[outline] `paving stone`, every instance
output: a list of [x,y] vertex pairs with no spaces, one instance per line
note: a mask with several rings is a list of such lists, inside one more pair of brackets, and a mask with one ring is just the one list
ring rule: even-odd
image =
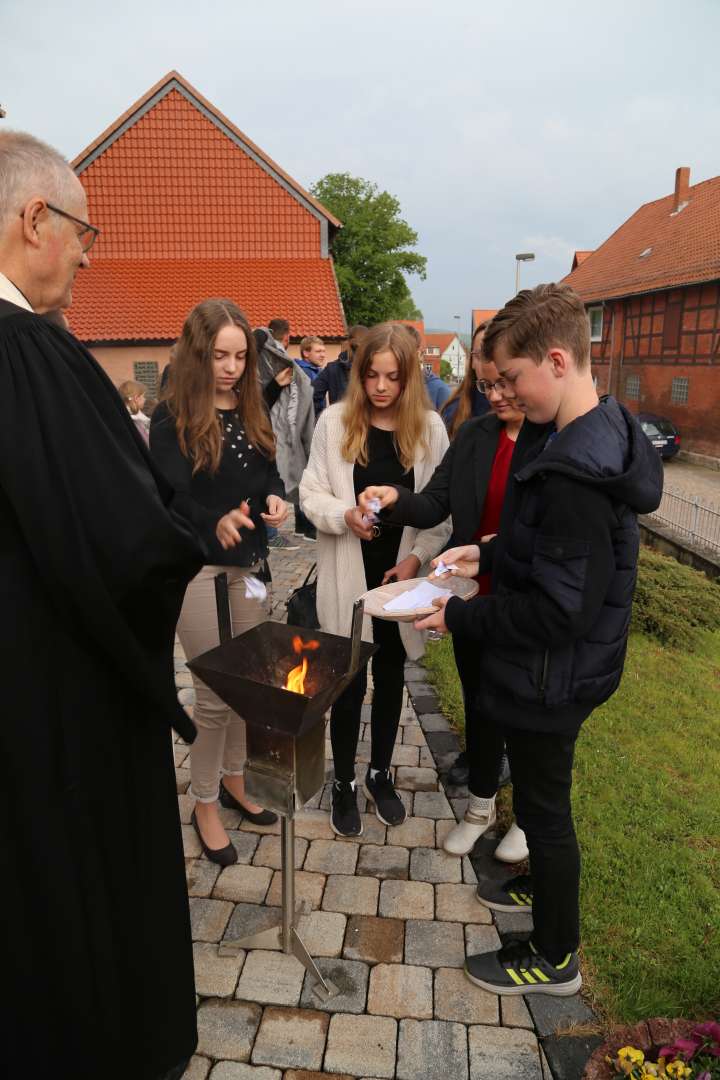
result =
[[533,1019],[538,1035],[542,1038],[556,1034],[558,1030],[565,1029],[574,1025],[591,1023],[595,1021],[594,1015],[579,994],[568,997],[556,997],[544,994],[528,995],[527,1003]]
[[406,678],[406,689],[411,699],[417,696],[421,696],[434,693],[434,687],[428,682],[426,678],[422,677],[418,679]]
[[498,931],[501,935],[516,934],[522,934],[526,935],[532,932],[533,926],[532,912],[528,911],[521,911],[517,912],[493,912],[494,918]]
[[[281,843],[281,837],[272,835],[261,836],[253,860],[253,866],[269,867],[276,870],[281,868],[282,864]],[[301,869],[307,850],[309,842],[305,839],[296,837],[294,847],[294,869]]]
[[451,819],[440,819],[435,822],[436,834],[436,846],[442,849],[447,836],[457,825],[457,821],[453,818]]
[[442,850],[423,848],[416,848],[411,851],[410,866],[410,878],[413,880],[437,883],[460,883],[462,879],[461,861],[455,856],[450,855]]
[[498,996],[490,993],[471,983],[463,971],[456,968],[440,968],[435,972],[434,997],[434,1014],[436,1019],[456,1021],[468,1024],[499,1024]]
[[189,895],[197,897],[209,897],[220,872],[221,867],[205,859],[197,859],[186,862],[186,877]]
[[499,1027],[471,1026],[469,1032],[470,1067],[473,1080],[542,1080],[538,1043],[534,1034],[520,1029]]
[[[356,758],[356,763],[365,765],[369,764],[371,757],[371,742],[368,740],[359,740],[357,745]],[[363,776],[365,771],[363,770]]]
[[335,1013],[330,1020],[324,1066],[326,1071],[347,1072],[354,1076],[366,1075],[376,1078],[392,1078],[395,1074],[397,1021],[389,1017],[344,1015]]
[[234,809],[225,807],[218,803],[217,807],[218,811],[218,815],[222,823],[226,830],[238,830],[242,819],[242,814],[238,811]]
[[214,897],[235,902],[254,903],[262,903],[267,893],[273,874],[270,868],[263,866],[253,866],[240,864],[224,868],[218,878],[213,891]]
[[383,918],[372,916],[355,916],[349,918],[346,931],[343,955],[348,958],[360,960],[371,963],[401,963],[403,958],[405,925],[402,919]]
[[194,1055],[191,1059],[189,1064],[182,1076],[182,1080],[206,1080],[212,1063],[206,1058]]
[[435,822],[431,819],[416,817],[408,817],[402,825],[387,828],[387,844],[411,848],[416,847],[433,847],[435,843]]
[[380,963],[371,970],[367,1010],[371,1014],[390,1016],[397,1018],[413,1017],[418,1019],[433,1018],[433,997],[432,972],[429,967],[390,963],[386,964]]
[[322,839],[333,839],[334,834],[331,828],[328,814],[324,810],[306,808],[295,816],[295,829],[296,837],[302,837],[309,840]]
[[242,1063],[223,1061],[216,1064],[208,1080],[282,1080],[282,1071],[264,1066],[256,1067]]
[[224,900],[192,897],[189,901],[192,937],[194,941],[218,942],[222,937],[232,913],[233,908],[232,904]]
[[534,1025],[524,997],[520,995],[506,995],[499,998],[502,1026],[534,1030]]
[[242,970],[235,994],[237,998],[268,1004],[296,1006],[299,1002],[305,971],[304,967],[294,955],[287,955],[281,952],[261,950],[250,950]]
[[436,713],[424,713],[421,720],[421,726],[424,732],[449,732],[452,730],[451,725],[444,715],[436,712]]
[[365,844],[359,848],[359,856],[356,872],[358,876],[371,876],[382,880],[390,878],[404,880],[408,879],[409,857],[409,851],[405,847],[389,845],[384,846],[370,845]]
[[248,1061],[262,1013],[260,1006],[253,1003],[217,1001],[211,1000],[200,1005],[197,1016],[198,1026],[198,1052],[202,1055],[237,1061]]
[[418,816],[439,819],[453,819],[454,817],[452,809],[443,791],[428,792],[426,791],[418,791],[415,796],[415,812]]
[[252,832],[262,834],[280,834],[280,821],[279,819],[273,824],[266,826],[261,826],[250,821],[246,818],[242,818],[239,827],[244,832]]
[[393,880],[389,880],[381,883],[379,905],[379,915],[386,917],[405,919],[411,915],[415,918],[432,920],[434,916],[434,891],[432,885],[426,882],[412,881],[405,882]]
[[[325,886],[325,875],[301,871],[295,871],[295,890],[297,902],[304,902],[311,910],[319,908]],[[278,870],[273,873],[272,881],[265,900],[266,904],[273,906],[280,905],[282,901],[282,872]]]
[[354,1080],[349,1074],[343,1074],[311,1071],[305,1070],[290,1070],[284,1073],[284,1080]]
[[551,1080],[576,1080],[584,1074],[585,1065],[592,1054],[603,1041],[603,1037],[596,1035],[581,1036],[561,1035],[548,1037],[543,1040],[542,1046],[550,1066]]
[[413,816],[414,793],[408,790],[399,789],[395,792],[399,796],[405,807],[407,818]]
[[419,725],[415,724],[411,724],[402,728],[402,744],[411,746],[422,747],[426,745],[425,737]]
[[364,1013],[366,1004],[369,969],[367,964],[347,959],[316,958],[316,965],[325,979],[331,981],[337,988],[339,993],[323,1002],[314,995],[316,981],[313,975],[306,973],[302,992],[301,1005],[323,1010],[327,1012]]
[[190,822],[192,811],[196,802],[192,796],[185,794],[178,794],[178,805],[181,824],[189,824]]
[[313,958],[324,957],[339,957],[342,951],[348,917],[342,913],[322,911],[314,911],[309,914],[300,918],[298,926],[298,932],[309,953]]
[[193,951],[196,992],[202,997],[223,998],[232,997],[245,959],[245,952],[241,950],[237,956],[224,957],[218,955],[218,947],[215,943],[193,942]]
[[419,767],[426,767],[433,768],[438,772],[440,768],[428,746],[421,746],[419,749],[419,759],[418,763]]
[[419,759],[419,747],[397,744],[396,742],[391,760],[391,764],[395,766],[417,767]]
[[281,919],[281,909],[277,907],[269,907],[264,905],[248,903],[237,903],[235,907],[223,937],[223,942],[232,942],[264,930],[279,923]]
[[470,884],[476,887],[478,882],[477,876],[469,857],[463,857],[462,862],[462,870],[463,880],[466,884]]
[[367,877],[361,878],[344,875],[329,875],[327,881],[322,906],[324,910],[340,912],[347,914],[360,914],[373,915],[377,913],[379,887],[380,883],[376,879]]
[[417,792],[436,792],[438,787],[437,773],[434,768],[406,767],[400,766],[397,770],[395,780],[396,787]]
[[305,870],[336,875],[345,874],[350,875],[354,874],[358,857],[358,850],[355,845],[339,844],[335,841],[318,839],[311,842],[305,861]]
[[252,1063],[265,1064],[283,1068],[320,1069],[330,1017],[320,1011],[269,1006],[265,1010],[252,1053]]
[[452,922],[471,923],[491,925],[492,918],[491,911],[479,903],[476,897],[476,889],[474,885],[456,884],[437,884],[435,888],[436,917],[441,920]]
[[463,819],[468,805],[468,798],[466,794],[458,797],[449,797],[448,800],[452,808],[455,819],[459,821]]
[[185,858],[198,858],[202,853],[202,848],[198,837],[192,825],[181,825],[183,848]]
[[433,731],[425,729],[427,743],[436,758],[440,755],[452,754],[454,759],[460,751],[460,739],[457,733],[451,730],[445,731]]
[[[260,838],[257,834],[247,832],[243,832],[237,829],[231,829],[226,825],[228,838],[235,848],[238,856],[238,863],[248,865],[251,863]],[[234,811],[228,811],[229,815]]]
[[410,1019],[401,1021],[398,1044],[397,1073],[398,1080],[468,1080],[467,1029],[462,1024],[436,1020],[420,1021]]
[[410,964],[419,964],[434,968],[439,967],[463,968],[465,959],[465,945],[462,925],[458,923],[410,919],[406,922],[405,945],[405,963]]
[[469,955],[491,951],[499,949],[501,945],[500,939],[494,926],[490,925],[479,925],[469,924],[465,926],[465,939],[466,955]]

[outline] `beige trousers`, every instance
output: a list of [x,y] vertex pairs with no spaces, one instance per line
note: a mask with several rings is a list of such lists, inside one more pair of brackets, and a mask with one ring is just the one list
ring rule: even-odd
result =
[[[198,735],[190,751],[191,786],[189,792],[198,802],[211,803],[218,799],[220,775],[243,775],[246,756],[245,722],[193,674],[195,697],[193,719]],[[233,636],[240,634],[268,619],[264,602],[245,597],[245,579],[251,572],[248,568],[205,566],[188,585],[177,628],[177,633],[186,656],[190,660],[219,644],[214,578],[219,573],[227,572]]]

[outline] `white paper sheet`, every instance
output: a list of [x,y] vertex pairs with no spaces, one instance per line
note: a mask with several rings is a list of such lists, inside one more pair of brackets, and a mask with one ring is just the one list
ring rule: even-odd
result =
[[413,588],[403,593],[383,605],[384,610],[391,613],[402,613],[432,606],[434,601],[452,595],[452,590],[437,587],[426,580]]

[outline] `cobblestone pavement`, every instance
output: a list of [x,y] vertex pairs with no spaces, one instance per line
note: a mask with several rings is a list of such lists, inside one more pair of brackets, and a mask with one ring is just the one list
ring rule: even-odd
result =
[[[392,764],[408,816],[403,826],[386,828],[358,796],[365,830],[360,838],[337,839],[329,827],[330,781],[296,816],[296,890],[312,911],[300,920],[299,931],[321,970],[341,991],[325,1003],[314,997],[311,980],[298,960],[279,951],[251,950],[236,956],[220,956],[219,943],[250,934],[275,920],[280,902],[279,826],[255,827],[233,811],[222,811],[240,863],[223,870],[203,857],[191,824],[187,747],[176,737],[175,760],[190,899],[198,1002],[199,1046],[185,1076],[186,1080],[344,1080],[348,1078],[418,1080],[549,1080],[552,1076],[539,1036],[555,1031],[554,999],[543,997],[550,1010],[530,1012],[523,998],[498,998],[469,983],[462,970],[466,947],[476,952],[497,947],[500,939],[490,913],[475,900],[476,874],[469,859],[455,859],[442,851],[442,840],[465,805],[460,793],[442,789],[435,759],[449,753],[453,739],[418,665],[407,665],[408,690]],[[300,584],[314,558],[310,543],[296,551],[272,554],[276,613],[287,589]],[[180,647],[176,647],[176,668],[181,700],[191,712],[193,692]],[[358,754],[358,779],[361,785],[369,755],[369,705],[365,705]],[[327,742],[327,779],[331,778],[330,748]],[[565,1006],[564,1022],[577,1016]]]
[[664,463],[664,480],[665,486],[668,490],[691,498],[698,497],[702,503],[720,510],[720,470],[710,469],[700,465],[675,460]]

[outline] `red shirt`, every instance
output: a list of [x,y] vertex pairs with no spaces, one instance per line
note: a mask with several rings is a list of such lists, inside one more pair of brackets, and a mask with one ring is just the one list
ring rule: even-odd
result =
[[[472,540],[478,542],[482,536],[498,532],[501,514],[515,442],[508,437],[504,428],[501,430],[492,466],[480,523]],[[478,575],[479,595],[488,595],[490,591],[491,575],[486,573]]]

